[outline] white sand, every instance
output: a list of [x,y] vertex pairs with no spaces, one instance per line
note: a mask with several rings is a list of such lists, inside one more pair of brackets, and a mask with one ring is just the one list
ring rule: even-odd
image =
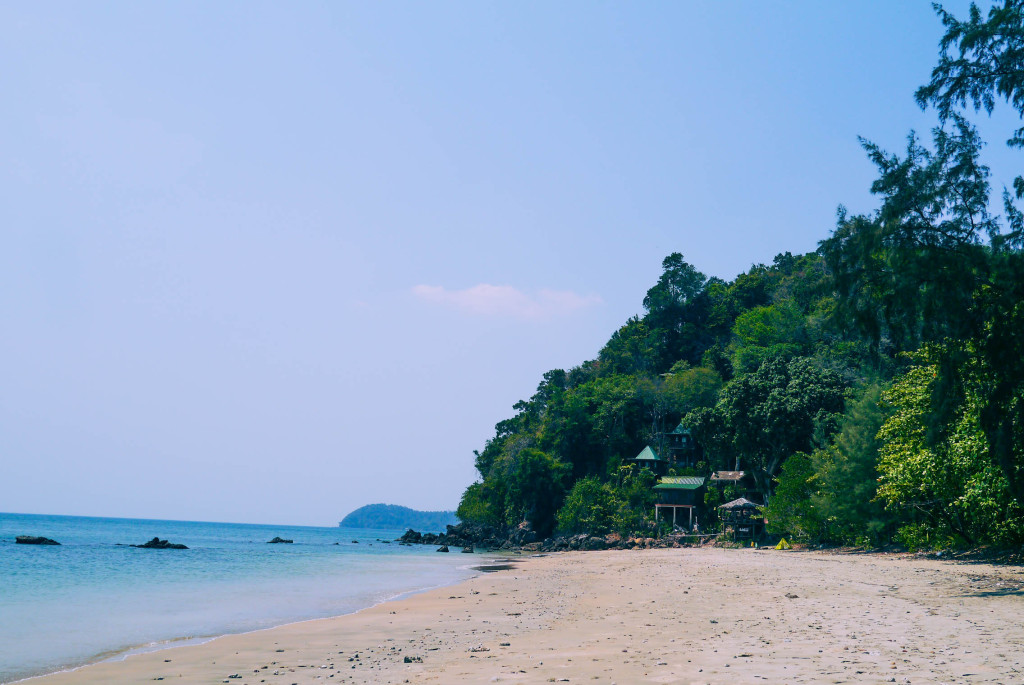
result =
[[[294,684],[341,682],[376,683],[762,683],[1024,683],[1024,570],[1018,567],[997,567],[878,555],[838,555],[774,550],[667,549],[662,550],[567,553],[523,560],[515,569],[491,574],[347,616],[309,622],[131,657],[29,681],[34,685],[97,683],[147,683],[162,679],[181,683]],[[404,663],[406,657],[422,658],[422,663]]]

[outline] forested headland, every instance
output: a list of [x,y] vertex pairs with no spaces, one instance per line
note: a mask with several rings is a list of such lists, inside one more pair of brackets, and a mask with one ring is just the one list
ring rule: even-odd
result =
[[382,529],[401,529],[412,528],[428,530],[444,530],[446,526],[458,523],[454,511],[425,511],[415,510],[404,506],[380,503],[365,505],[347,514],[339,523],[340,527]]
[[[628,460],[682,421],[702,450],[696,467],[672,475],[706,475],[740,465],[753,475],[763,498],[769,531],[809,542],[868,545],[896,542],[913,549],[1024,543],[1024,212],[1024,177],[992,180],[972,118],[1008,106],[1024,117],[1024,0],[1005,0],[984,13],[975,6],[961,19],[935,7],[945,30],[931,79],[914,93],[921,107],[936,114],[931,135],[908,134],[906,149],[893,153],[861,139],[878,175],[871,187],[878,207],[867,214],[851,214],[840,206],[835,227],[812,254],[782,253],[728,281],[704,275],[679,252],[664,258],[662,273],[643,298],[643,312],[614,331],[595,359],[544,374],[533,396],[518,403],[475,457],[480,479],[466,489],[456,514],[464,521],[511,527],[527,520],[539,534],[650,531],[655,475]],[[727,488],[707,490],[708,510],[732,494]],[[1007,133],[1009,147],[1024,148],[1024,127]]]

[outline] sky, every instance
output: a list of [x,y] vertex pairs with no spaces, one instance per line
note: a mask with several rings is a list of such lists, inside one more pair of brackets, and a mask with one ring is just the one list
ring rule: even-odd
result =
[[[0,511],[331,526],[361,504],[385,502],[432,510],[453,508],[475,476],[473,457],[516,401],[531,396],[545,371],[592,360],[615,329],[638,312],[665,256],[675,251],[707,275],[728,279],[783,252],[810,252],[832,231],[838,204],[863,213],[877,206],[868,189],[875,173],[858,142],[859,135],[899,152],[911,128],[927,133],[936,120],[912,101],[936,60],[941,27],[927,2],[708,2],[218,2],[6,3],[0,6],[0,87],[0,360]],[[1011,179],[1015,158],[1002,144],[1016,121],[998,116],[979,122],[996,179]],[[966,2],[946,3],[962,16]]]

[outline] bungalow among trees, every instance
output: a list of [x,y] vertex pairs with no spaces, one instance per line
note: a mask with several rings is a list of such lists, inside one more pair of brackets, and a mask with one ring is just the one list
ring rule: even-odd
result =
[[[658,434],[658,443],[663,446],[668,458],[664,459],[649,444],[630,462],[640,468],[649,469],[657,478],[653,486],[655,522],[670,521],[674,529],[699,532],[701,520],[713,526],[717,518],[719,533],[729,534],[738,540],[757,540],[765,531],[764,520],[760,513],[762,495],[751,473],[739,469],[741,462],[740,457],[735,459],[736,471],[714,471],[709,477],[694,475],[677,475],[677,470],[692,473],[700,468],[696,460],[701,453],[689,430],[680,423],[673,431]],[[723,504],[716,504],[727,498],[731,500]]]
[[698,507],[702,506],[705,477],[689,476],[664,476],[652,487],[656,494],[655,513],[655,520],[658,521],[662,512],[670,513],[673,527],[679,526],[685,523],[686,530],[694,530],[699,521]]

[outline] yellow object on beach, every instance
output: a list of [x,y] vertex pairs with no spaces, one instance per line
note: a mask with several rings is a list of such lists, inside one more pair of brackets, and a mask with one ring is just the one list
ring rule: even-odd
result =
[[775,547],[776,550],[784,550],[791,549],[791,546],[783,537]]

